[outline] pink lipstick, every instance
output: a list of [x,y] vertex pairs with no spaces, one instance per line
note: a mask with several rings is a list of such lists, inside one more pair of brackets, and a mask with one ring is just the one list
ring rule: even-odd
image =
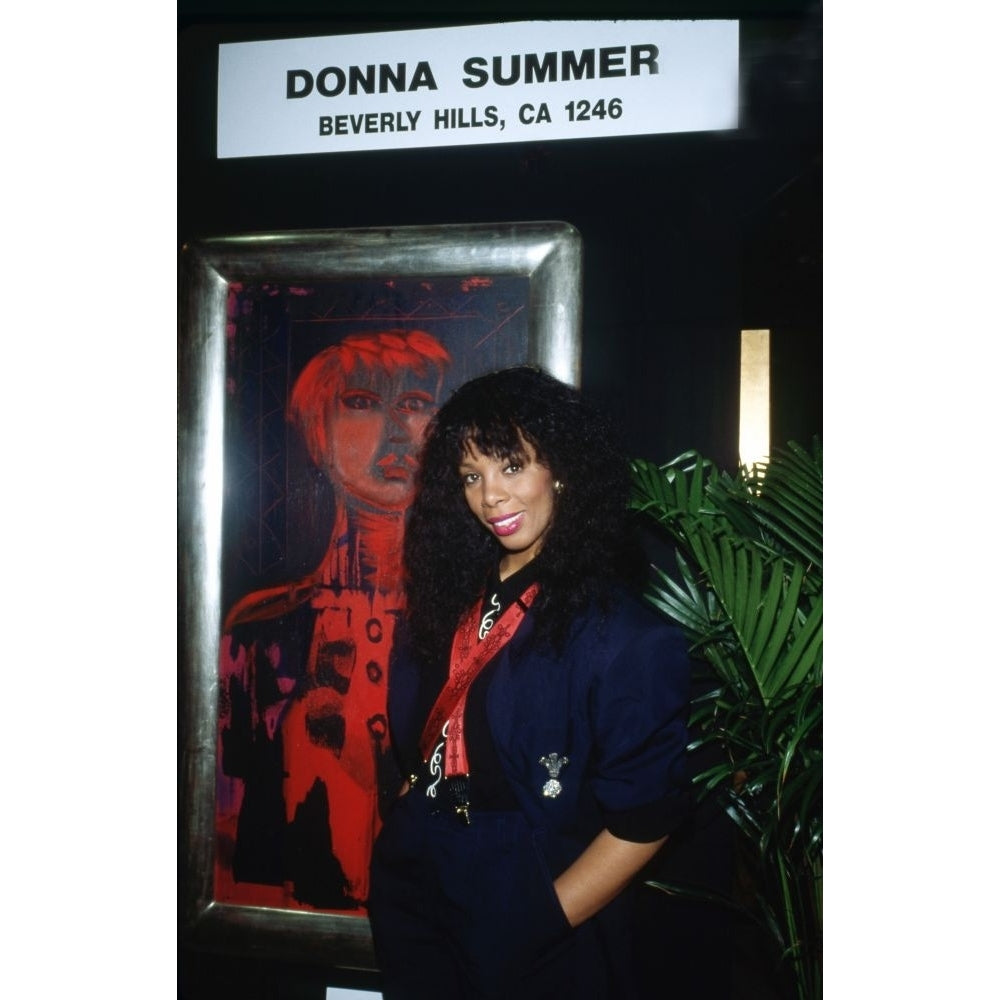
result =
[[525,513],[521,512],[517,514],[488,519],[488,522],[492,528],[495,534],[501,537],[506,537],[516,532],[520,528]]

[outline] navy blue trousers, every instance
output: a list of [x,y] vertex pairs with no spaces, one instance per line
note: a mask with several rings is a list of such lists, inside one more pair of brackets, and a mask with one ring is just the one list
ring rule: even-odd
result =
[[622,953],[631,945],[628,930],[622,920],[625,899],[618,900],[597,917],[572,930],[552,888],[554,875],[546,858],[553,854],[544,832],[531,829],[521,812],[474,812],[469,826],[449,811],[434,812],[434,802],[418,787],[394,803],[374,847],[368,905],[385,1000],[594,1000],[625,1000],[633,995],[629,961]]

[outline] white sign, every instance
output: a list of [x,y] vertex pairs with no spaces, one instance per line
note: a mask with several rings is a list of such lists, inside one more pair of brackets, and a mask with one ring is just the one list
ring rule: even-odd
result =
[[739,26],[736,20],[657,21],[543,21],[222,44],[219,48],[218,156],[222,158],[511,142],[528,142],[737,128],[738,121]]

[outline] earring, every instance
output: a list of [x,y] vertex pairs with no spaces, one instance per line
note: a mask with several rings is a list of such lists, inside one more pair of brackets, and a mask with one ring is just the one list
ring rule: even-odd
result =
[[553,484],[553,489],[556,494],[562,494],[564,487],[564,485],[561,481],[557,480]]

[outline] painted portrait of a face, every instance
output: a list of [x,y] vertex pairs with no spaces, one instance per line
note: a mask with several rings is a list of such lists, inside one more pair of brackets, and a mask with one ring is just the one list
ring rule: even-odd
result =
[[447,353],[436,339],[421,331],[390,331],[346,338],[342,343],[315,356],[300,376],[292,396],[292,414],[297,416],[313,459],[343,499],[384,511],[403,511],[412,503],[420,444],[426,427],[437,406]]

